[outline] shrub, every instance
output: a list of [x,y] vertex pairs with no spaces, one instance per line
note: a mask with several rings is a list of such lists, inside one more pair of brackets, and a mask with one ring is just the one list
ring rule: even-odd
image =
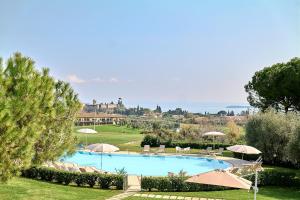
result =
[[55,176],[55,171],[51,169],[46,168],[43,170],[39,170],[39,176],[41,180],[46,180],[44,181],[52,182],[54,180]]
[[123,188],[123,183],[124,175],[118,174],[120,175],[113,175],[113,180],[112,185],[116,186],[116,189],[120,189],[119,190]]
[[[294,172],[290,172],[275,170],[266,170],[262,172],[259,172],[258,175],[258,185],[261,186],[295,186],[298,184],[295,177],[296,177],[296,174]],[[246,177],[245,178],[247,179],[253,182],[253,184],[255,180],[255,176],[254,174]]]
[[35,167],[30,168],[25,170],[22,170],[21,176],[33,179],[37,179],[39,175],[39,169]]
[[147,135],[144,137],[142,142],[141,143],[142,148],[144,145],[150,145],[152,147],[158,147],[160,144],[160,139],[156,136],[152,135],[148,134],[150,135]]
[[225,148],[231,146],[231,144],[215,143],[216,144],[210,143],[200,143],[184,142],[174,142],[170,143],[160,143],[166,145],[166,147],[171,148],[175,148],[177,146],[184,148],[186,147],[190,147],[194,149],[206,149],[208,147],[213,147],[211,146],[215,145],[215,148],[221,148],[219,147]]
[[112,181],[113,179],[111,175],[103,174],[99,174],[98,177],[98,181],[100,188],[104,189],[108,189],[112,184]]
[[85,173],[81,174],[86,178],[84,178],[86,183],[87,184],[91,187],[94,187],[95,183],[96,185],[97,179],[97,175],[93,173]]
[[[280,165],[286,166],[292,163],[295,167],[299,166],[299,148],[292,148],[300,146],[292,141],[297,141],[297,130],[296,126],[300,123],[300,119],[298,115],[291,113],[288,114],[278,113],[272,110],[267,112],[254,115],[248,122],[246,125],[246,140],[249,145],[253,146],[262,151],[263,157],[265,163]],[[300,141],[300,139],[296,142],[297,143]]]
[[[182,177],[178,176],[172,177],[148,177],[144,176],[142,179],[142,189],[150,191],[154,189],[160,191],[190,191],[188,192],[197,191],[213,191],[219,190],[230,189],[230,188],[218,186],[209,185],[192,183],[184,182],[189,177]],[[295,178],[296,174],[292,172],[288,172],[276,170],[267,170],[259,172],[258,181],[258,186],[300,186],[300,182]],[[254,183],[255,175],[251,175],[244,177]]]
[[117,189],[122,189],[123,187],[123,175],[108,174],[88,173],[80,173],[72,172],[57,170],[49,168],[43,168],[45,167],[39,168],[34,167],[22,171],[22,176],[25,177],[35,179],[39,179],[51,182],[55,180],[58,183],[67,185],[71,183],[75,183],[79,186],[83,186],[87,185],[91,187],[95,186],[97,182],[98,183],[99,183],[100,188],[107,189],[111,187],[112,186],[116,188]]
[[153,189],[160,191],[198,191],[217,190],[224,189],[224,187],[205,185],[198,184],[192,183],[188,183],[184,181],[189,177],[182,177],[176,176],[174,177],[142,177],[142,189],[150,191]]
[[88,182],[86,180],[88,175],[84,174],[82,174],[76,173],[75,178],[74,180],[77,185],[78,186],[82,186],[86,184]]

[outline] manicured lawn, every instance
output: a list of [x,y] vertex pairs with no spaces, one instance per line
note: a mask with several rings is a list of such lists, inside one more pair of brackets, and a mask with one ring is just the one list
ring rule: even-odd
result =
[[[151,194],[169,195],[184,196],[189,197],[210,198],[222,198],[228,200],[242,200],[253,199],[253,189],[249,192],[245,190],[226,190],[224,191],[220,191],[198,192],[151,192],[147,194]],[[259,189],[259,193],[257,195],[257,199],[260,200],[299,200],[300,198],[300,188],[290,188],[270,187],[264,187]],[[126,199],[129,200],[144,200],[147,198],[135,197],[130,197]]]
[[[79,139],[79,142],[85,145],[87,142],[87,144],[98,143],[107,143],[112,144],[118,146],[121,150],[126,151],[128,151],[141,152],[142,148],[141,149],[140,144],[144,136],[144,135],[139,133],[143,130],[137,129],[129,128],[125,126],[107,125],[99,125],[101,126],[96,126],[96,131],[99,133],[93,134],[88,134],[78,133],[77,130],[83,128],[89,128],[93,129],[93,126],[84,126],[86,127],[81,126],[75,127],[75,132]],[[168,153],[176,153],[175,148],[167,148],[166,151]],[[193,153],[197,154],[201,151],[198,149],[193,149],[188,153]],[[224,151],[224,156],[232,156],[232,153],[228,151]],[[157,148],[151,148],[151,152],[155,152],[159,149]]]
[[[75,130],[77,137],[78,136],[80,143],[84,144],[101,143],[107,143],[112,144],[117,146],[122,150],[136,151],[140,151],[140,145],[142,138],[143,140],[143,135],[139,133],[142,131],[138,129],[129,128],[125,126],[107,125],[102,125],[100,126],[96,126],[96,131],[99,133],[93,134],[86,134],[78,133],[76,130],[80,129],[81,128],[87,128],[85,127],[76,127]],[[93,126],[89,126],[88,128],[93,128]]]
[[6,184],[0,184],[0,199],[3,200],[83,200],[81,199],[90,200],[99,200],[106,199],[111,196],[115,195],[121,192],[116,190],[103,190],[95,188],[80,188],[76,186],[68,186],[60,185],[52,183],[48,183],[40,181],[22,178],[15,178]]

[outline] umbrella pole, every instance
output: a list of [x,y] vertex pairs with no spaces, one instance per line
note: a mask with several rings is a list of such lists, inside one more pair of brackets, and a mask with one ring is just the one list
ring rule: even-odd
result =
[[258,177],[258,173],[256,169],[255,171],[255,186],[253,187],[254,191],[254,200],[256,200],[256,195],[258,191],[257,183],[258,179],[257,181]]

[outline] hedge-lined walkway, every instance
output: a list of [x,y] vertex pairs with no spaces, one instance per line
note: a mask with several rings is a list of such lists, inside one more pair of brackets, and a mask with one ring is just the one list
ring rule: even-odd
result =
[[224,200],[222,199],[207,198],[191,197],[178,196],[166,195],[162,195],[146,194],[135,194],[132,196],[139,197],[148,198],[165,199],[172,199],[176,200],[174,199],[183,200]]

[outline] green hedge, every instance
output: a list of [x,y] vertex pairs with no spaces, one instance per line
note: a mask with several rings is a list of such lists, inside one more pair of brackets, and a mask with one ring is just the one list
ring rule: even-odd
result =
[[189,177],[180,177],[174,176],[176,177],[142,177],[142,189],[150,191],[154,189],[154,190],[161,191],[166,191],[170,192],[175,191],[179,192],[184,191],[205,191],[218,190],[222,190],[227,189],[224,187],[198,184],[185,182],[185,180]]
[[[296,173],[292,172],[281,171],[277,170],[266,170],[262,172],[259,172],[258,175],[258,185],[261,186],[300,186],[299,182],[296,178]],[[255,176],[254,174],[249,176],[243,177],[245,178],[253,182],[253,184],[255,180]]]
[[[87,186],[91,187],[98,186],[99,188],[106,189],[112,188],[121,189],[123,188],[123,175],[108,174],[86,173],[81,173],[62,171],[49,168],[38,168],[34,167],[29,169],[22,171],[22,176],[29,178],[42,180],[50,182],[55,182],[67,185],[71,183],[76,184],[79,186]],[[142,184],[142,189],[152,191],[150,190],[165,191],[202,191],[223,190],[228,188],[224,187],[200,184],[190,183],[184,182],[188,177],[175,176],[173,177],[153,177],[143,176],[141,184]],[[259,172],[258,181],[258,186],[300,186],[300,181],[296,178],[296,174],[293,172],[289,172],[277,170],[266,170],[262,172]],[[244,177],[254,183],[255,175],[249,175],[251,176]]]
[[215,148],[222,148],[220,147],[225,148],[231,146],[231,144],[215,143],[216,144],[210,143],[197,143],[181,142],[174,142],[168,143],[169,142],[165,143],[161,143],[167,146],[165,147],[176,148],[174,147],[178,146],[182,148],[190,147],[194,149],[206,149],[207,147],[211,147],[215,146]]
[[175,142],[170,140],[168,141],[160,141],[158,137],[151,135],[146,135],[141,143],[141,147],[143,147],[145,145],[149,145],[152,147],[157,147],[161,145],[165,145],[165,147],[170,148],[174,148],[177,146],[181,147],[182,148],[190,147],[194,149],[206,149],[207,147],[211,147],[215,146],[215,148],[225,148],[231,146],[232,146],[232,144],[214,143],[216,144],[210,143],[202,143],[184,142]]
[[123,175],[109,174],[87,173],[82,173],[72,172],[57,170],[50,168],[45,168],[43,167],[39,168],[33,167],[22,171],[22,176],[25,177],[33,179],[37,179],[46,181],[51,182],[56,182],[62,184],[69,185],[67,184],[73,183],[77,185],[78,186],[87,186],[91,187],[98,186],[103,189],[107,189],[111,188],[122,189],[123,187]]
[[[203,191],[220,190],[229,189],[229,188],[217,186],[200,184],[190,183],[184,181],[189,177],[180,177],[177,176],[173,177],[142,177],[142,189],[150,191],[152,190],[163,191]],[[292,172],[282,172],[278,170],[267,170],[259,173],[258,180],[258,186],[300,186],[299,180],[296,179],[296,174]],[[253,182],[254,186],[255,175],[249,175],[251,176],[243,177]]]

